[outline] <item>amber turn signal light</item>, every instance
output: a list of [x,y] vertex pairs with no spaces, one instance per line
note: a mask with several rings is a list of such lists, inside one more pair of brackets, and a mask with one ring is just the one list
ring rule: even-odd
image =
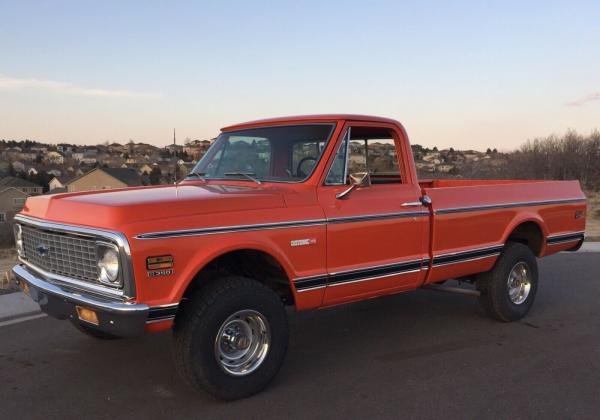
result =
[[147,257],[147,270],[153,270],[166,269],[173,268],[174,262],[174,258],[170,255],[163,255],[161,256]]
[[26,282],[22,281],[20,281],[19,285],[23,292],[27,295],[29,295],[29,286]]
[[76,306],[76,309],[79,319],[95,325],[99,325],[99,321],[96,312],[90,309],[83,307],[80,306]]

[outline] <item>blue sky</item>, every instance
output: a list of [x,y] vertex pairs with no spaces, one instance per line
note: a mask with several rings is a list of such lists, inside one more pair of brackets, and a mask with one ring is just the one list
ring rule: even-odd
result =
[[402,121],[414,143],[442,147],[512,149],[529,138],[575,129],[586,133],[600,125],[600,1],[542,2],[365,2],[222,2],[56,2],[0,1],[0,138],[29,138],[80,143],[136,140],[162,145],[168,143],[176,126],[179,138],[212,138],[221,126],[245,120],[282,115],[333,112],[347,112],[388,116]]

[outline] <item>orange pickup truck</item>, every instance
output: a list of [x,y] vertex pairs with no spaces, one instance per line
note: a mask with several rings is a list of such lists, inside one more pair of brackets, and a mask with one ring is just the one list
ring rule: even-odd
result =
[[[261,120],[226,127],[190,174],[176,185],[71,193],[29,198],[22,212],[16,217],[15,234],[20,263],[12,269],[25,293],[39,303],[43,311],[60,319],[68,319],[81,331],[96,338],[107,339],[173,329],[175,365],[185,380],[223,400],[245,397],[263,389],[280,369],[288,344],[287,305],[298,311],[321,308],[425,287],[476,295],[492,318],[507,322],[523,318],[532,306],[539,283],[536,258],[578,248],[584,240],[586,201],[577,181],[438,180],[418,181],[407,134],[401,124],[391,119],[356,115],[318,115]],[[462,287],[447,286],[447,279],[461,280]]]

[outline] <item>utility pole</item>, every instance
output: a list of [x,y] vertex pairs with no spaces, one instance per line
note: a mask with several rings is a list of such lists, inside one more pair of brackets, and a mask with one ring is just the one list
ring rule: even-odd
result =
[[178,163],[176,143],[176,130],[174,127],[173,132],[173,153],[175,157],[174,164],[174,169],[173,178],[174,176],[173,182],[177,184],[178,176]]

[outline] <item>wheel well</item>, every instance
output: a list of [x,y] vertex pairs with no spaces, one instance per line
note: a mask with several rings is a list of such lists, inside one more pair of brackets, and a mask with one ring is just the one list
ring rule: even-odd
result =
[[530,221],[531,222],[525,222],[517,226],[511,233],[507,239],[509,241],[518,242],[528,246],[536,256],[540,256],[545,242],[542,230],[538,224]]
[[290,286],[289,279],[282,267],[276,259],[267,253],[261,251],[246,249],[248,250],[238,250],[229,252],[214,259],[201,270],[196,275],[184,293],[183,297],[188,298],[195,292],[211,282],[216,281],[223,276],[232,275],[238,275],[251,278],[265,285],[275,291],[286,305],[294,305],[294,298]]

